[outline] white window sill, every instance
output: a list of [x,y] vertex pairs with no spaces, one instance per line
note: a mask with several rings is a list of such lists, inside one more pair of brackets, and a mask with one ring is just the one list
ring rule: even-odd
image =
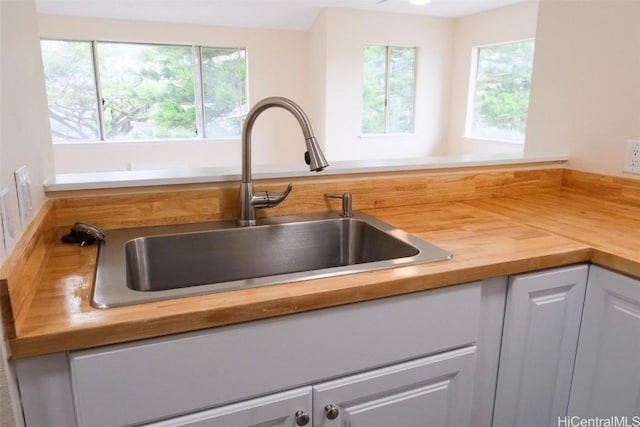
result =
[[240,142],[241,136],[236,137],[222,138],[196,138],[154,139],[126,140],[88,140],[66,141],[53,141],[53,145],[77,145],[81,146],[98,145],[127,145],[141,144],[145,145],[158,144],[202,144],[226,142]]
[[359,140],[360,139],[375,139],[396,138],[403,138],[416,137],[416,133],[390,133],[388,134],[362,134],[358,135]]
[[467,135],[466,134],[463,138],[467,140],[473,141],[486,142],[490,142],[510,144],[519,145],[524,145],[526,141],[522,140],[512,140],[492,138],[482,137],[478,137]]

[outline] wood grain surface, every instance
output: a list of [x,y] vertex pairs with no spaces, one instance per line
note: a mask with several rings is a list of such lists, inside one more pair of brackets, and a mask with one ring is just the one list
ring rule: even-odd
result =
[[[444,248],[454,254],[453,260],[294,283],[108,309],[94,309],[90,305],[97,252],[96,248],[65,245],[52,238],[44,257],[32,251],[41,266],[26,314],[15,326],[14,334],[8,337],[13,357],[26,357],[61,351],[79,349],[265,318],[512,274],[589,261],[640,277],[640,207],[628,196],[613,198],[588,194],[586,183],[576,184],[576,179],[589,180],[588,174],[544,170],[433,177],[391,177],[374,182],[355,179],[330,181],[302,180],[294,184],[299,192],[291,205],[271,209],[270,214],[282,215],[304,211],[340,210],[339,201],[329,203],[322,197],[325,192],[352,191],[355,207]],[[93,221],[106,228],[199,221],[235,217],[235,186],[222,185],[217,188],[146,192],[136,194],[56,199],[41,228],[48,233],[57,226],[65,228],[76,220]],[[2,271],[19,269],[18,263]],[[266,184],[278,188],[280,181]],[[4,276],[6,285],[14,275]]]
[[621,201],[640,206],[640,179],[636,179],[610,176],[568,169],[563,171],[562,188],[568,190],[578,193],[600,198],[600,199],[612,201]]
[[[562,169],[543,169],[494,172],[489,171],[471,174],[445,174],[437,175],[415,173],[374,174],[366,176],[335,176],[292,179],[293,190],[284,202],[274,209],[262,209],[258,211],[259,216],[279,216],[307,212],[339,210],[341,201],[327,199],[324,194],[350,192],[353,196],[353,208],[361,210],[385,207],[408,206],[434,202],[465,200],[554,191],[561,189]],[[54,198],[57,226],[69,227],[77,221],[88,222],[105,229],[133,227],[143,225],[153,225],[211,221],[237,218],[237,182],[198,186],[197,188],[176,186],[172,189],[160,188],[153,191],[118,194],[110,193],[94,196]],[[283,191],[287,184],[288,180],[263,180],[255,182],[256,190]]]
[[487,199],[466,202],[471,206],[503,215],[517,221],[522,224],[554,233],[588,245],[594,249],[593,261],[640,278],[640,206],[623,201],[605,201],[598,197],[587,196],[581,191],[577,192],[568,189],[557,193],[507,197],[499,199]]
[[53,204],[49,200],[42,207],[27,226],[21,238],[17,243],[11,254],[3,264],[0,270],[0,300],[3,316],[5,336],[14,337],[28,315],[31,302],[37,289],[46,264],[46,259],[54,238],[56,229],[54,219]]

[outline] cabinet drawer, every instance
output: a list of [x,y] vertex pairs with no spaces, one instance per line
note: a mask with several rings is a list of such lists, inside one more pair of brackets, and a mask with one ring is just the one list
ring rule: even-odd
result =
[[[312,391],[310,386],[292,390],[221,407],[159,422],[145,425],[145,427],[224,427],[237,426],[260,427],[297,427],[296,413],[303,412],[308,418],[312,408]],[[310,418],[305,425],[311,427]]]
[[480,282],[342,306],[208,330],[70,353],[70,366],[76,415],[79,426],[124,426],[166,418],[249,398],[306,385],[347,374],[464,346],[476,342],[480,300]]

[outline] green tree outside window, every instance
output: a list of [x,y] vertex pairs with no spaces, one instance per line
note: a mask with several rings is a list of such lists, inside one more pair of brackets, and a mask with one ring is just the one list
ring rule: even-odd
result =
[[534,40],[522,41],[478,48],[474,98],[473,103],[472,118],[469,133],[472,137],[503,140],[524,141],[526,129],[529,101],[530,85],[534,51]]
[[[246,71],[246,51],[240,48],[215,48],[190,46],[74,41],[42,40],[41,44],[48,98],[53,141],[86,140],[127,140],[206,137],[211,138],[238,137],[241,132],[241,120],[247,110]],[[94,44],[97,57],[95,61],[99,67],[96,79],[93,56]]]
[[363,50],[363,94],[362,133],[367,134],[388,134],[409,133],[413,131],[414,112],[415,68],[416,48],[369,45],[366,45]]

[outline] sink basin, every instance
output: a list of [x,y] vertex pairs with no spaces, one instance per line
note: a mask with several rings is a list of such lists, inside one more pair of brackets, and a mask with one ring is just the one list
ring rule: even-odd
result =
[[139,291],[155,291],[240,280],[298,272],[315,270],[415,256],[419,254],[418,249],[358,219],[336,219],[332,220],[291,223],[258,227],[240,228],[137,238],[126,243],[127,287]]
[[106,232],[106,242],[100,247],[93,301],[94,306],[102,308],[285,283],[447,259],[452,258],[449,253],[429,243],[358,211],[353,218],[341,218],[326,214],[301,215],[265,220],[259,226],[239,227],[233,222],[222,222],[115,230]]

